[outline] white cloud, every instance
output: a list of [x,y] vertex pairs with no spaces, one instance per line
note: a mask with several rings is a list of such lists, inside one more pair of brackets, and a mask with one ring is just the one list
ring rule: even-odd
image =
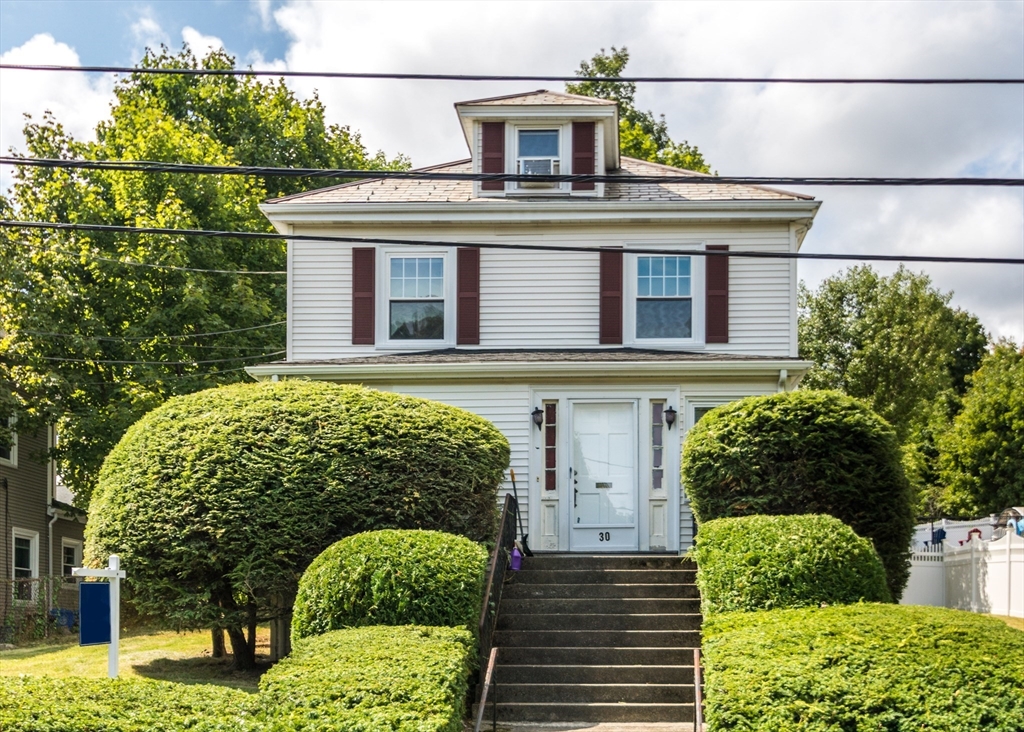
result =
[[203,34],[191,26],[185,26],[181,33],[184,43],[188,45],[197,59],[203,59],[212,52],[224,48],[225,44],[221,39],[215,36]]
[[252,3],[261,21],[261,26],[264,31],[270,31],[272,27],[272,9],[271,0],[252,0]]
[[[95,124],[109,113],[109,105],[113,98],[113,79],[108,75],[92,76],[80,73],[4,70],[0,71],[0,147],[6,155],[11,148],[20,153],[26,152],[22,130],[26,121],[24,115],[29,113],[34,121],[40,121],[45,111],[51,111],[69,133],[80,140],[93,139]],[[68,45],[57,42],[50,34],[38,34],[25,43],[0,55],[0,62],[7,64],[45,64],[75,66],[81,65],[78,54]],[[0,190],[6,190],[12,182],[9,168],[5,165],[0,171]]]
[[156,20],[152,17],[150,9],[145,8],[142,15],[130,26],[135,45],[132,51],[132,58],[141,59],[145,53],[146,49],[158,49],[160,45],[170,45],[170,38]]

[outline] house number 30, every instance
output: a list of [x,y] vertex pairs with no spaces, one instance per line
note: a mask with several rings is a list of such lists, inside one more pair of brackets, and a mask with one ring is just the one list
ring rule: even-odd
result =
[[610,541],[610,532],[599,532],[599,541],[603,542]]

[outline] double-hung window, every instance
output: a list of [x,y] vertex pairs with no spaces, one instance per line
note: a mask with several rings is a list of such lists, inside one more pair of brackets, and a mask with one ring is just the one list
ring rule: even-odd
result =
[[77,540],[62,538],[62,574],[65,582],[74,582],[75,580],[72,574],[72,569],[82,565],[82,542]]
[[28,602],[34,600],[36,595],[36,580],[38,576],[38,532],[13,528],[12,539],[13,578],[15,582],[13,595],[15,600],[21,602]]
[[[8,439],[5,440],[0,437],[0,465],[4,465],[13,467],[17,467],[17,437],[16,433],[12,431]],[[8,419],[8,426],[13,430],[15,422],[14,417]]]
[[[517,159],[516,173],[520,175],[559,175],[561,170],[560,149],[560,129],[550,129],[518,128],[517,133]],[[558,183],[544,182],[531,182],[527,181],[518,183],[519,188],[551,187],[558,187]]]
[[388,339],[395,341],[444,341],[446,334],[446,312],[445,259],[444,255],[412,256],[387,254],[388,288]]
[[694,277],[692,257],[682,255],[657,256],[638,255],[636,262],[635,340],[685,340],[694,338]]

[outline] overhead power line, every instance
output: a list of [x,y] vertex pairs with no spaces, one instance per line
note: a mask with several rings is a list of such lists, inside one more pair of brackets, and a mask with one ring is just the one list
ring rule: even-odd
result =
[[55,169],[95,170],[129,172],[225,175],[239,175],[269,177],[375,180],[415,180],[566,183],[581,182],[643,184],[778,185],[845,186],[1024,186],[1024,178],[951,177],[863,177],[751,176],[715,176],[693,173],[678,175],[607,175],[587,174],[541,175],[469,173],[425,170],[408,171],[227,165],[213,165],[151,161],[133,161],[30,158],[0,155],[0,164]]
[[451,74],[429,73],[316,71],[232,69],[159,68],[110,66],[73,66],[34,64],[0,64],[0,69],[31,71],[82,72],[182,76],[235,76],[426,81],[555,82],[666,83],[735,84],[848,84],[945,85],[1024,84],[1023,78],[977,77],[960,78],[938,77],[726,77],[718,76],[636,76],[622,77],[524,74],[507,75],[493,74]]
[[[30,229],[156,235],[193,236],[258,240],[281,239],[292,241],[332,242],[413,246],[418,247],[454,247],[530,251],[572,252],[592,254],[604,251],[623,252],[622,248],[603,246],[591,247],[571,245],[455,241],[447,240],[428,240],[326,235],[284,235],[275,233],[237,232],[214,230],[150,228],[93,224],[0,220],[0,228],[26,228]],[[915,262],[1024,265],[1024,258],[996,257],[938,256],[782,252],[760,252],[686,249],[685,253],[690,256],[764,259]],[[682,250],[644,247],[629,247],[630,254],[678,255]]]
[[193,361],[152,361],[118,360],[54,357],[40,357],[41,360],[49,361],[106,364],[135,365],[151,365],[186,366],[228,362],[243,360],[251,360],[284,354],[285,350],[271,352],[249,356],[240,356],[231,358]]
[[143,341],[159,339],[188,339],[237,333],[262,329],[283,325],[288,321],[277,321],[272,323],[241,328],[202,333],[167,335],[139,336],[100,336],[64,334],[30,330],[17,331],[39,336],[68,337],[81,337],[104,341]]

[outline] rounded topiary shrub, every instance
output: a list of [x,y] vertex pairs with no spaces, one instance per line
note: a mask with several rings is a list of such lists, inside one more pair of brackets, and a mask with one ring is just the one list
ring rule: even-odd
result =
[[861,601],[885,602],[891,599],[882,564],[872,544],[836,518],[824,515],[798,515],[794,516],[753,516],[712,520],[701,526],[692,553],[698,568],[697,581],[705,614],[735,611],[750,611],[854,603]]
[[293,640],[351,626],[386,625],[476,626],[482,600],[482,588],[488,555],[482,546],[462,537],[435,531],[384,530],[364,533],[346,538],[330,546],[311,563],[301,578],[293,612],[292,625]]
[[806,390],[745,399],[711,410],[688,434],[684,447],[681,475],[696,518],[701,523],[718,518],[756,514],[828,514],[841,520],[860,536],[870,539],[881,557],[892,597],[898,600],[909,576],[909,548],[913,530],[911,490],[902,468],[899,449],[892,428],[864,404],[839,392]]
[[348,534],[383,528],[418,528],[442,530],[480,540],[493,537],[497,520],[496,493],[509,459],[508,440],[488,421],[460,409],[423,399],[313,380],[226,386],[171,399],[135,423],[107,457],[90,508],[90,521],[86,529],[88,555],[103,562],[109,553],[119,553],[127,571],[132,600],[144,612],[157,614],[180,627],[226,627],[236,653],[242,652],[241,627],[287,610],[303,569],[326,547]]

